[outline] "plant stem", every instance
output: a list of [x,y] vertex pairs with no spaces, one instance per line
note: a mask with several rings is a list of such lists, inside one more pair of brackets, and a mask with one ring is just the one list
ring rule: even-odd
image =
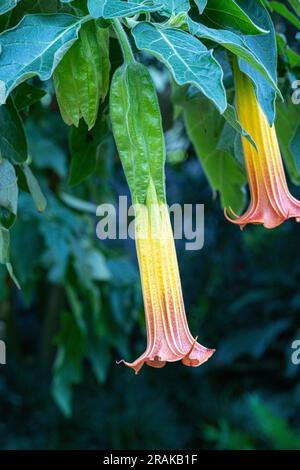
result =
[[128,38],[126,33],[125,32],[121,23],[119,19],[114,19],[112,20],[113,26],[121,46],[125,62],[128,63],[135,61],[132,49]]

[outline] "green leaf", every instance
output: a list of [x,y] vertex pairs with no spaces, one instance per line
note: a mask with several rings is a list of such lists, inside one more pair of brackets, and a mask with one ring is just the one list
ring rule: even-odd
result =
[[72,312],[72,314],[77,325],[82,334],[85,335],[87,331],[86,322],[85,324],[83,306],[78,295],[76,290],[71,284],[67,284],[65,287],[66,292],[68,301]]
[[285,5],[277,1],[271,1],[267,4],[272,8],[272,10],[279,14],[292,24],[298,29],[300,29],[300,22],[299,18],[292,13]]
[[265,403],[257,396],[252,395],[248,399],[251,415],[255,420],[257,428],[257,431],[264,441],[267,441],[267,448],[271,448],[276,450],[293,449],[300,449],[300,434],[294,431],[289,425],[285,417],[273,411],[269,404]]
[[0,262],[1,264],[5,264],[9,262],[9,253],[10,237],[9,230],[4,227],[0,226]]
[[27,157],[27,143],[23,124],[18,112],[13,102],[10,98],[6,105],[0,106],[0,156],[16,163],[20,163],[26,161]]
[[208,0],[207,5],[203,13],[203,17],[211,27],[223,28],[240,32],[245,34],[254,35],[268,31],[264,28],[251,17],[248,14],[240,5],[241,1],[238,2],[234,0]]
[[[264,66],[275,84],[277,84],[277,53],[275,32],[273,23],[268,13],[260,2],[258,3],[254,0],[243,0],[243,4],[247,8],[247,12],[263,27],[270,32],[266,34],[253,36],[244,36],[244,41],[249,49],[255,52],[256,57]],[[254,84],[257,98],[270,124],[274,123],[275,115],[275,104],[276,92],[263,75],[255,69],[247,62],[243,58],[238,58],[240,70],[248,75]]]
[[277,90],[277,86],[276,81],[273,76],[257,54],[255,49],[249,48],[244,38],[244,36],[231,31],[208,28],[208,27],[189,18],[188,20],[188,24],[191,34],[198,36],[196,37],[207,39],[216,42],[236,55],[249,63],[252,67],[263,75],[273,88]]
[[202,14],[207,5],[207,1],[209,0],[194,0],[198,8],[200,14]]
[[300,67],[300,55],[292,49],[291,49],[287,43],[287,41],[285,35],[283,34],[276,33],[276,39],[278,51],[278,53],[284,57],[285,61],[289,64],[290,68]]
[[292,49],[287,45],[286,50],[286,56],[288,60],[289,64],[291,68],[299,67],[300,65],[300,55]]
[[108,91],[110,66],[108,44],[109,36],[108,29],[99,28],[94,21],[90,21],[82,26],[79,34],[79,38],[73,45],[65,55],[54,72],[54,83],[58,102],[63,119],[69,125],[73,124],[77,127],[82,116],[85,121],[89,129],[93,127],[97,117],[100,100],[103,101]]
[[222,80],[223,76],[222,68],[212,55],[212,51],[208,51],[206,47],[198,40],[186,32],[171,28],[161,29],[147,22],[142,22],[133,29],[133,35],[138,48],[152,53],[165,63],[172,73],[176,82],[181,85],[188,83],[193,84],[202,91],[203,94],[213,101],[221,113],[226,109],[227,104],[226,99],[226,95]]
[[10,233],[8,229],[2,226],[0,226],[0,264],[5,264],[8,272],[11,278],[15,284],[18,289],[20,289],[20,286],[18,281],[14,274],[12,266],[10,262]]
[[185,13],[189,11],[190,7],[190,3],[189,0],[155,0],[155,4],[156,3],[161,6],[162,4],[162,11],[173,15],[177,15],[181,13]]
[[[180,108],[185,106],[186,103],[194,99],[201,97],[201,93],[193,86],[185,87],[180,87],[173,82],[172,85],[173,90],[173,94],[172,98],[174,104]],[[226,109],[222,115],[225,119],[239,135],[245,137],[256,149],[256,145],[252,138],[242,127],[239,121],[237,116],[236,109],[229,102]]]
[[6,159],[2,159],[0,162],[0,222],[5,228],[9,228],[15,221],[17,212],[18,192],[17,179],[15,170],[12,164]]
[[239,212],[243,209],[245,202],[245,194],[243,188],[246,180],[245,175],[239,164],[221,141],[222,132],[226,121],[220,115],[215,107],[206,98],[198,98],[186,103],[184,107],[184,119],[188,134],[193,144],[200,162],[213,191],[219,192],[223,208],[230,207],[235,211]]
[[300,17],[300,1],[298,0],[288,0],[289,3],[292,7],[298,16]]
[[77,210],[81,212],[88,213],[95,215],[97,210],[97,206],[94,204],[78,198],[65,192],[59,194],[59,195],[61,199],[65,204],[73,209]]
[[138,4],[134,2],[118,0],[88,0],[88,9],[91,16],[95,18],[107,18],[105,19],[120,17],[124,17],[141,13],[157,11],[161,8],[161,5],[158,5],[150,1],[140,1]]
[[39,184],[28,165],[25,164],[21,166],[21,167],[26,179],[27,185],[37,209],[39,212],[43,212],[46,208],[47,202],[45,197],[42,192]]
[[18,280],[15,275],[13,269],[12,264],[9,262],[7,262],[6,265],[6,267],[10,277],[13,281],[16,286],[20,291],[21,287]]
[[33,85],[24,82],[15,89],[13,95],[13,99],[15,106],[18,111],[24,110],[25,108],[29,107],[40,100],[45,96],[47,92],[43,89]]
[[140,63],[134,62],[119,67],[114,74],[110,94],[110,114],[113,131],[118,151],[131,192],[133,202],[144,204],[151,179],[154,184],[159,201],[165,201],[165,177],[164,173],[165,155],[165,147],[160,110],[156,92],[152,79],[147,68]]
[[4,14],[5,13],[8,11],[12,10],[17,4],[19,0],[2,0],[0,6],[0,15]]
[[1,48],[0,61],[0,103],[4,103],[7,97],[16,86],[31,76],[38,75],[41,80],[46,80],[50,78],[55,68],[69,48],[77,38],[81,24],[87,19],[65,14],[58,14],[38,15],[28,15],[23,18],[18,25],[11,29],[0,34],[0,44]]
[[100,116],[93,130],[89,131],[83,120],[80,121],[79,128],[71,127],[69,145],[72,158],[70,167],[70,171],[68,185],[74,186],[80,183],[94,172],[96,167],[99,146],[105,137],[107,132],[106,121],[101,121],[101,116]]
[[295,148],[295,145],[290,145],[298,134],[298,130],[300,123],[300,116],[299,107],[293,104],[289,97],[284,103],[277,103],[277,108],[276,129],[280,147],[282,155],[290,177],[294,184],[300,185],[299,158],[299,149]]

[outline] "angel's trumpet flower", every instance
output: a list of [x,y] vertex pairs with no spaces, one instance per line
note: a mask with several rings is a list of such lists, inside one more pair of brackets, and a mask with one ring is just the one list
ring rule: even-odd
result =
[[242,126],[256,143],[257,150],[246,138],[242,138],[246,169],[248,177],[251,201],[248,209],[243,215],[238,216],[230,209],[234,217],[232,220],[225,211],[227,219],[243,228],[247,223],[262,224],[267,228],[274,228],[290,218],[295,218],[300,221],[300,202],[291,195],[288,189],[278,142],[274,125],[270,126],[265,115],[258,102],[250,79],[239,70],[236,63],[234,69],[237,111],[239,120]]
[[187,322],[182,294],[178,265],[172,229],[167,205],[157,201],[154,186],[150,184],[147,199],[147,205],[136,205],[136,231],[135,235],[137,252],[141,278],[146,317],[147,339],[147,349],[138,359],[131,363],[123,361],[126,365],[133,368],[137,374],[145,363],[150,366],[160,368],[168,362],[181,361],[188,366],[198,366],[205,362],[211,357],[215,350],[206,348],[198,343],[196,338],[191,335]]

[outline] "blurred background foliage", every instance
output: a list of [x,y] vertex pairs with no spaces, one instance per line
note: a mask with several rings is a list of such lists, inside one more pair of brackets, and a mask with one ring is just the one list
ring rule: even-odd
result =
[[[138,375],[115,362],[121,358],[133,359],[144,350],[146,340],[142,299],[133,241],[99,241],[96,236],[96,205],[108,202],[117,203],[118,195],[129,195],[112,137],[107,113],[107,100],[101,104],[97,124],[91,132],[82,122],[77,129],[64,124],[60,115],[52,83],[31,79],[16,90],[14,100],[25,121],[32,169],[47,200],[47,209],[41,214],[36,211],[22,172],[17,175],[20,187],[18,219],[11,230],[11,263],[22,289],[18,290],[7,274],[5,266],[0,266],[0,336],[7,344],[7,365],[0,368],[0,449],[296,449],[300,449],[300,368],[291,362],[292,342],[300,337],[300,266],[298,260],[300,226],[291,221],[272,231],[257,227],[247,227],[243,233],[224,219],[218,198],[214,199],[183,124],[187,117],[181,94],[171,83],[164,67],[153,59],[141,56],[150,68],[158,88],[168,149],[167,182],[169,203],[205,203],[205,245],[201,251],[184,251],[184,240],[177,243],[187,313],[191,330],[205,346],[217,348],[217,352],[208,363],[197,369],[187,368],[176,362],[160,370],[144,367]],[[291,82],[299,76],[299,57],[297,53],[296,26],[283,17],[277,2],[266,2],[273,12],[279,46],[279,78],[282,89],[288,97]],[[277,128],[295,196],[300,196],[297,162],[294,157],[300,148],[289,146],[299,122],[299,107],[288,103],[278,105]],[[74,155],[82,155],[94,161],[81,184],[73,184],[72,177],[81,175],[80,167],[70,172],[70,162]],[[21,9],[51,11],[57,2],[24,2]],[[110,57],[112,71],[122,62],[116,39],[110,39]],[[18,20],[18,6],[14,11],[14,25]]]

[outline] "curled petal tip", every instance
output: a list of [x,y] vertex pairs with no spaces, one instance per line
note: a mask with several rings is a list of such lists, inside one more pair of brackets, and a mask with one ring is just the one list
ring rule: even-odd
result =
[[233,221],[229,215],[227,211],[230,210],[230,206],[229,208],[225,207],[223,211],[224,213],[225,218],[230,221],[233,222]]

